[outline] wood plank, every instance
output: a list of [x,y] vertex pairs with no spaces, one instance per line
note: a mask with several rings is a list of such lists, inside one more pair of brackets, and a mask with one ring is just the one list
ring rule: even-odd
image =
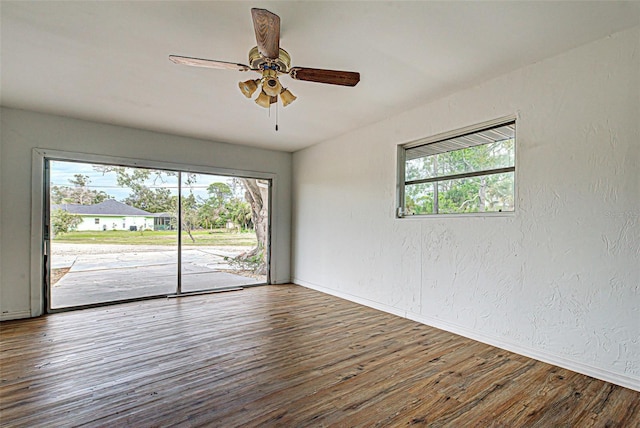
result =
[[92,426],[355,426],[391,426],[414,425],[443,426],[640,426],[640,393],[527,358],[401,318],[294,285],[256,287],[237,292],[153,300],[51,315],[33,319],[0,323],[0,425],[9,427]]

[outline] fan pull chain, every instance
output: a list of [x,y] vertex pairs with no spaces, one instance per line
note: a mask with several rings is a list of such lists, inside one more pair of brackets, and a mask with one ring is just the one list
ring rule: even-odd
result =
[[[275,131],[277,131],[279,130],[278,121],[278,112],[279,112],[278,108],[278,104],[276,101],[275,106]],[[271,103],[268,108],[268,116],[270,119],[271,115]]]

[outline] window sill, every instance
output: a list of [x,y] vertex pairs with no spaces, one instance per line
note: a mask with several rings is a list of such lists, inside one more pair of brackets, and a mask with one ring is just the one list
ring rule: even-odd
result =
[[509,212],[496,212],[474,213],[462,213],[440,214],[430,214],[412,215],[404,216],[400,217],[396,216],[396,219],[402,220],[405,219],[412,219],[416,220],[429,219],[457,218],[483,218],[506,217],[516,217],[516,211],[511,211]]

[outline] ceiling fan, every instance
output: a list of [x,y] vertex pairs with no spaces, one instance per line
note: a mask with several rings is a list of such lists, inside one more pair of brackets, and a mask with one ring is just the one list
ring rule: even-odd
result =
[[300,67],[291,67],[291,56],[279,46],[280,38],[280,20],[279,16],[265,9],[253,8],[251,10],[257,45],[249,51],[249,65],[229,62],[170,55],[169,59],[175,63],[199,67],[245,71],[255,71],[261,74],[261,78],[248,80],[239,83],[240,90],[247,98],[251,97],[261,85],[261,89],[255,101],[261,107],[268,108],[280,98],[284,107],[297,99],[288,89],[283,87],[279,80],[279,76],[285,74],[296,80],[308,81],[327,84],[347,86],[354,86],[361,80],[358,72],[341,71]]

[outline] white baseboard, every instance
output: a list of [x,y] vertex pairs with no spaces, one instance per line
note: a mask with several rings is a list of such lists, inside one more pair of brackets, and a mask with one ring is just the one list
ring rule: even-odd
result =
[[294,278],[292,282],[297,285],[299,285],[347,300],[375,309],[395,315],[406,318],[406,311],[402,310],[364,298],[335,290]]
[[360,297],[294,278],[293,283],[369,307],[418,322],[436,328],[443,330],[505,350],[582,374],[631,389],[640,392],[640,378],[630,376],[595,367],[543,351],[538,350],[498,338],[442,320],[414,313]]
[[22,310],[24,311],[20,311],[6,312],[0,313],[0,321],[6,321],[10,320],[27,318],[31,317],[31,312],[28,310]]

